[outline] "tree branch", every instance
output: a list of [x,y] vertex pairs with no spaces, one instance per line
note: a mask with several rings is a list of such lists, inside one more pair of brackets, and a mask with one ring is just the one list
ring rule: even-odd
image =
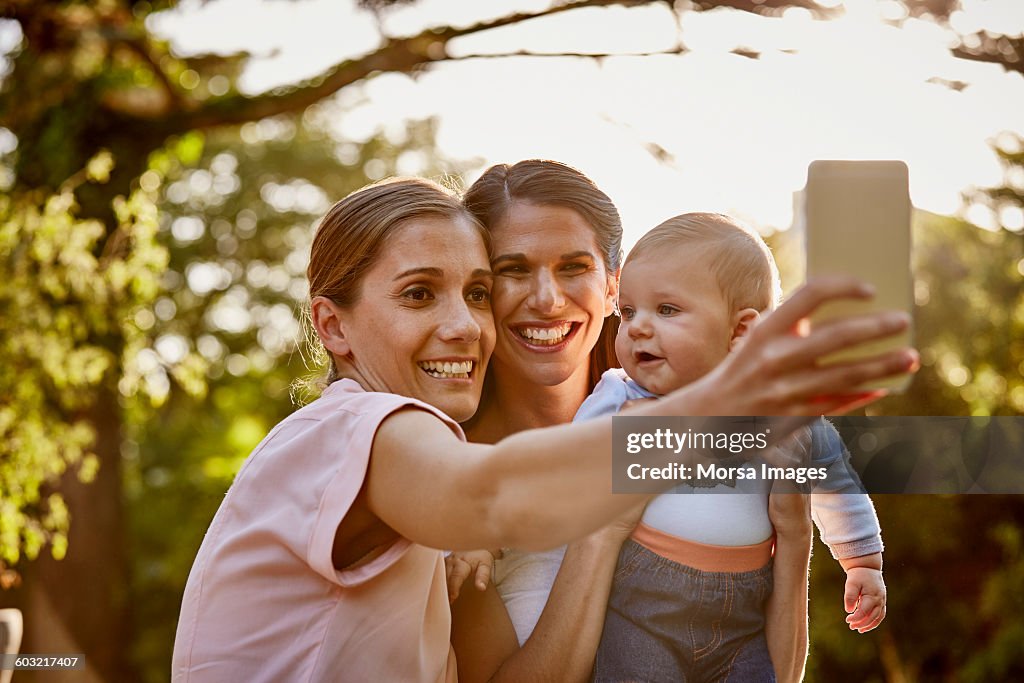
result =
[[524,50],[512,52],[472,54],[446,58],[448,62],[464,61],[480,59],[488,59],[518,57],[539,57],[543,58],[558,57],[590,58],[597,59],[616,57],[642,57],[664,55],[680,55],[690,52],[686,47],[680,46],[669,50],[637,52],[608,52],[602,53],[560,52],[554,53],[532,52]]
[[840,12],[839,7],[833,8],[823,7],[813,0],[693,0],[694,8],[700,11],[726,7],[754,14],[764,14],[766,10],[782,10],[792,8],[801,8],[806,9],[816,16],[823,18],[835,16]]
[[121,34],[114,37],[115,40],[139,56],[153,74],[165,91],[169,99],[177,106],[183,108],[187,106],[183,99],[179,90],[170,80],[167,74],[161,67],[150,51],[146,40],[140,37]]
[[665,0],[574,0],[563,4],[554,6],[538,12],[523,12],[506,15],[497,19],[484,21],[462,28],[445,27],[442,31],[433,33],[433,35],[442,37],[446,40],[484,31],[524,22],[533,19],[557,14],[585,7],[606,7],[613,6],[634,7],[658,4],[666,4],[671,9],[673,2]]
[[[991,63],[1000,65],[1007,71],[1024,74],[1024,37],[1013,37],[1002,35],[993,35],[986,32],[982,32],[961,38],[961,44],[951,50],[953,55],[962,59]],[[976,46],[969,47],[966,41],[971,39],[975,41]]]
[[[234,125],[270,116],[299,111],[376,72],[408,73],[427,64],[452,60],[447,53],[447,43],[453,39],[585,7],[619,6],[630,7],[662,3],[666,0],[576,0],[535,12],[520,12],[462,27],[439,27],[427,29],[411,37],[391,39],[375,51],[361,57],[345,61],[299,86],[254,97],[234,95],[212,100],[192,111],[178,110],[169,115],[159,126],[170,133],[226,125]],[[578,55],[598,57],[602,55]]]

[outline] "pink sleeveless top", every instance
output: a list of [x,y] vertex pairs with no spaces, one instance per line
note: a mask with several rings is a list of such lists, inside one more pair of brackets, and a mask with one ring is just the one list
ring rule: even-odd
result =
[[383,419],[404,406],[415,406],[439,416],[464,440],[460,427],[441,412],[421,402],[396,395],[364,391],[354,380],[339,380],[328,387],[321,398],[280,422],[245,461],[208,530],[187,581],[174,646],[171,675],[174,682],[281,681],[402,681],[412,683],[455,683],[455,657],[450,645],[450,617],[442,553],[401,538],[374,559],[351,570],[336,571],[331,560],[335,532],[359,492],[367,472],[373,437]]

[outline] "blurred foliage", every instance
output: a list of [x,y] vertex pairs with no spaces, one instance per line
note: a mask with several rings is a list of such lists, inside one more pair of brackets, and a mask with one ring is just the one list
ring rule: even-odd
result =
[[843,608],[843,571],[820,542],[816,546],[811,575],[811,645],[807,680],[813,683],[832,681],[961,681],[972,683],[1024,681],[1024,554],[1023,550],[1024,502],[1020,496],[972,495],[950,496],[873,495],[886,543],[884,573],[888,591],[887,618],[877,630],[862,635],[848,629]]
[[921,415],[1016,415],[1024,413],[1024,271],[1024,235],[1001,228],[995,231],[982,230],[958,218],[935,216],[918,212],[914,225],[915,297],[914,335],[921,351],[922,366],[907,393],[885,399],[878,407],[878,414]]
[[[167,263],[167,251],[156,242],[157,212],[153,196],[141,190],[113,202],[118,227],[108,239],[100,221],[80,217],[75,192],[84,183],[105,183],[114,160],[104,152],[64,183],[57,193],[22,191],[0,197],[0,261],[5,269],[0,288],[0,417],[0,572],[9,582],[13,577],[9,569],[23,557],[34,559],[46,543],[56,559],[66,553],[69,513],[60,494],[46,490],[68,467],[75,467],[83,482],[94,478],[99,461],[91,450],[95,432],[84,414],[101,384],[131,365],[142,336],[129,319],[138,308],[150,306],[157,290],[157,280]],[[111,338],[123,338],[124,345],[111,345]]]
[[[923,415],[1024,415],[1024,208],[1024,142],[1018,137],[1004,134],[1002,145],[995,148],[1004,164],[1004,184],[999,187],[975,190],[964,197],[970,214],[972,205],[987,207],[992,219],[989,229],[980,229],[961,219],[917,213],[913,231],[916,311],[913,330],[921,351],[922,367],[908,392],[880,403],[882,414]],[[1002,220],[1012,221],[1013,231],[1001,224]]]

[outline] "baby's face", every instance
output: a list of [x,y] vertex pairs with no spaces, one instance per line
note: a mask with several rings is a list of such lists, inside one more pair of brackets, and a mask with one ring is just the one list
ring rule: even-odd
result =
[[665,394],[697,380],[718,365],[728,353],[733,333],[732,314],[701,249],[676,247],[628,261],[621,272],[619,304],[622,319],[616,340],[616,352],[619,362],[633,380],[655,394]]

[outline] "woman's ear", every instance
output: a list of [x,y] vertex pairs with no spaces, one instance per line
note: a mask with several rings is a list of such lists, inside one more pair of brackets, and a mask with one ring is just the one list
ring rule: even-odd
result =
[[325,349],[336,356],[343,357],[350,355],[351,348],[345,334],[343,320],[343,312],[340,306],[325,296],[317,296],[311,300],[311,319],[314,328]]
[[617,308],[619,285],[619,281],[621,273],[621,266],[613,274],[609,274],[607,278],[607,288],[604,309],[604,316],[607,317],[616,312]]
[[733,351],[744,337],[750,332],[760,319],[760,312],[753,308],[745,308],[735,313],[732,318],[732,333],[729,345],[729,350]]

